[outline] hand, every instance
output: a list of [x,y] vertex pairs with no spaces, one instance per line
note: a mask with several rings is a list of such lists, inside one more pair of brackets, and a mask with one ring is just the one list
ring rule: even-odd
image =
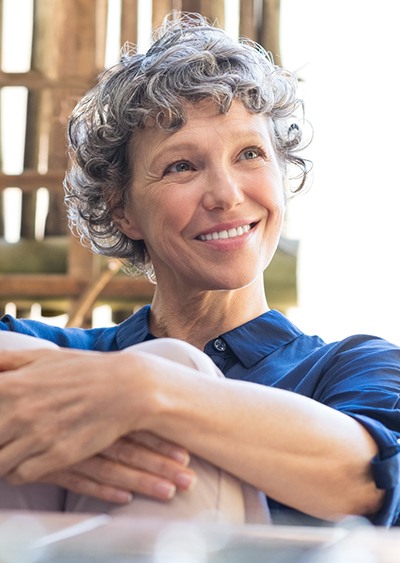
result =
[[79,494],[95,497],[102,500],[119,504],[131,502],[132,493],[137,493],[160,500],[168,500],[173,497],[177,489],[187,490],[195,483],[196,475],[188,466],[190,459],[188,452],[184,449],[179,447],[148,432],[136,432],[122,438],[109,447],[100,454],[83,461],[68,469],[45,476],[40,481],[58,485]]
[[122,436],[137,429],[134,420],[138,420],[146,397],[139,382],[146,379],[140,356],[130,353],[128,361],[123,352],[96,353],[62,349],[45,350],[2,351],[0,355],[0,446],[0,477],[7,475],[16,483],[34,482],[51,472],[62,470],[104,450]]

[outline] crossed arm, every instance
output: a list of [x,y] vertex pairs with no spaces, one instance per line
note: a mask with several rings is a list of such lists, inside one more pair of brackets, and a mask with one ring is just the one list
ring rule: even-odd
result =
[[141,352],[130,351],[102,353],[67,350],[2,352],[0,359],[0,474],[15,484],[42,480],[60,484],[73,490],[119,502],[128,500],[130,490],[168,499],[176,487],[185,488],[195,476],[186,466],[189,451],[249,482],[276,500],[317,517],[335,519],[345,514],[368,514],[378,510],[384,493],[376,488],[370,470],[370,462],[378,449],[369,434],[352,418],[300,395],[245,382],[213,379],[179,364]]

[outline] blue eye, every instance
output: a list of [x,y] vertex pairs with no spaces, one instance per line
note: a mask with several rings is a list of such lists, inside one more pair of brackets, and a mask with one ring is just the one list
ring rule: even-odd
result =
[[248,160],[255,159],[259,157],[261,153],[260,149],[256,148],[257,147],[251,147],[253,148],[249,148],[243,151],[242,155],[244,159]]
[[179,161],[172,164],[166,169],[166,173],[179,173],[188,171],[193,170],[193,167],[189,162],[185,161]]

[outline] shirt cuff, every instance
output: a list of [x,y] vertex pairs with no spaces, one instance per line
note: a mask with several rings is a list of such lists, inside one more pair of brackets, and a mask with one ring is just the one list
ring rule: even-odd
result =
[[387,526],[400,525],[399,517],[400,515],[400,445],[396,433],[386,428],[382,423],[363,415],[356,414],[351,414],[359,423],[363,425],[376,441],[379,451],[377,455],[371,460],[371,467],[373,478],[378,489],[386,490],[383,505],[377,513],[366,517],[375,525]]

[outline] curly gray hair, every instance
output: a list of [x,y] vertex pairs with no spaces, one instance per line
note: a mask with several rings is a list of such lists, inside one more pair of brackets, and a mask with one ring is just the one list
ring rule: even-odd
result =
[[76,106],[70,118],[68,131],[70,165],[65,178],[66,201],[71,229],[80,237],[82,243],[98,253],[121,259],[137,271],[148,273],[151,269],[151,263],[144,241],[132,240],[121,232],[113,218],[118,208],[123,208],[128,198],[133,174],[131,152],[132,141],[149,122],[167,131],[175,131],[184,125],[186,104],[212,99],[222,113],[227,113],[233,100],[240,100],[250,112],[268,115],[273,124],[275,149],[285,173],[291,163],[300,168],[295,193],[303,187],[307,174],[307,162],[297,154],[302,147],[302,128],[295,116],[300,103],[296,96],[297,80],[291,73],[275,65],[267,52],[256,43],[243,39],[238,41],[231,38],[222,30],[209,24],[205,18],[197,14],[175,15],[165,20],[148,52],[142,55],[125,48],[119,63],[104,72],[95,87],[86,94]]

